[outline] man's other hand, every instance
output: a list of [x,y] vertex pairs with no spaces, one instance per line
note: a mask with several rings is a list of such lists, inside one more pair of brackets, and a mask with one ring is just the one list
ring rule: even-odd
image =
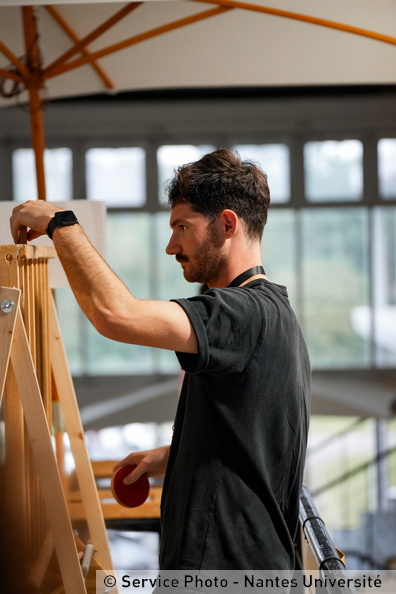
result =
[[145,451],[132,453],[115,465],[113,469],[114,472],[123,466],[128,465],[136,465],[136,467],[124,480],[124,484],[131,484],[135,482],[144,474],[151,477],[164,477],[169,456],[169,446],[164,446],[162,447]]

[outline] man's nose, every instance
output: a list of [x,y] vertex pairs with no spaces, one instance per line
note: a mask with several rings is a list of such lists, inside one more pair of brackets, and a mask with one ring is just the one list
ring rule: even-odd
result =
[[173,234],[172,235],[166,248],[166,254],[170,255],[174,255],[180,252],[180,246],[178,246]]

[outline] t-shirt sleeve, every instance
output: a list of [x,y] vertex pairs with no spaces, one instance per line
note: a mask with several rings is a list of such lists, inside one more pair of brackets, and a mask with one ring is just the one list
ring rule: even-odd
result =
[[190,373],[197,373],[201,372],[230,374],[242,372],[246,368],[254,354],[263,331],[264,318],[262,309],[259,303],[249,290],[233,289],[216,289],[210,290],[203,295],[190,298],[173,300],[181,306],[187,314],[195,331],[198,343],[198,354],[192,354],[176,352],[181,368]]

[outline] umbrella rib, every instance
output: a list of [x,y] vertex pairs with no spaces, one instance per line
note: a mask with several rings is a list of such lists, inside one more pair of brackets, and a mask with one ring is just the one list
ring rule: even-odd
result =
[[45,78],[50,78],[92,62],[93,61],[149,39],[196,22],[215,16],[233,9],[235,7],[220,7],[222,6],[193,15],[161,26],[145,32],[92,53],[89,57],[83,57],[67,64],[62,65],[55,69],[51,67],[51,71],[46,73]]
[[[77,53],[82,52],[87,45],[109,30],[113,26],[141,5],[141,2],[133,2],[124,7],[103,23],[89,34],[80,40],[71,48],[53,62],[48,67],[44,69],[44,77],[49,78],[53,76],[53,72],[68,61],[71,57]],[[93,62],[89,58],[88,62]]]
[[23,78],[15,72],[0,68],[0,79],[9,79],[19,83],[23,82]]
[[[14,65],[21,74],[22,76],[17,79],[21,81],[23,76],[27,78],[31,76],[29,70],[23,62],[18,58],[14,54],[4,43],[0,41],[0,52],[4,54]],[[11,75],[6,78],[12,78],[15,80]]]
[[288,11],[266,7],[234,0],[192,0],[195,2],[213,4],[219,5],[227,7],[264,13],[309,23],[350,33],[369,38],[396,46],[396,38],[369,30],[348,25],[320,18]]
[[[47,5],[45,8],[58,24],[75,44],[81,41],[67,22],[57,10],[51,5]],[[110,78],[99,64],[94,62],[91,64],[108,89],[114,89],[114,84]],[[88,56],[91,54],[85,47],[82,50],[83,55]]]

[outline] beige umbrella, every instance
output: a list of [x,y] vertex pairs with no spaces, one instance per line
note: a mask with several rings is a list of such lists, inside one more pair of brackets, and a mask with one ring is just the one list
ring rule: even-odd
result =
[[43,154],[45,148],[42,102],[48,98],[111,91],[181,87],[310,85],[331,84],[387,84],[395,82],[396,71],[394,67],[396,38],[392,36],[396,15],[396,4],[382,0],[362,0],[358,3],[335,0],[331,3],[320,0],[287,0],[272,2],[260,0],[250,3],[227,0],[164,0],[128,3],[94,0],[79,4],[69,0],[31,0],[29,7],[19,0],[0,0],[0,53],[4,55],[3,68],[0,61],[0,106],[9,103],[10,97],[26,91],[30,108],[32,142],[35,154],[39,198],[45,199],[45,186]]

